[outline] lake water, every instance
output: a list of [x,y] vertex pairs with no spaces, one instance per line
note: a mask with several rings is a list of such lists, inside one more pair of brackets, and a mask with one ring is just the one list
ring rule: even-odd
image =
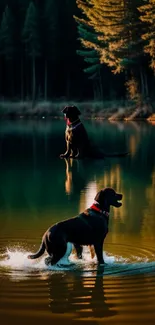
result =
[[[12,122],[6,121],[0,122],[0,324],[4,325],[51,324],[81,325],[86,323],[91,325],[102,324],[144,324],[153,325],[155,321],[155,148],[155,126],[148,123],[124,122],[113,123],[98,121],[84,121],[90,137],[97,147],[101,147],[105,152],[122,151],[129,149],[130,155],[124,158],[108,158],[101,160],[70,161],[69,165],[65,160],[59,159],[59,154],[64,152],[65,148],[64,137],[64,121],[44,121],[22,121]],[[109,231],[104,244],[104,254],[107,264],[104,271],[97,268],[96,259],[91,259],[90,253],[86,247],[82,261],[77,261],[73,254],[71,258],[74,264],[63,268],[55,267],[47,268],[44,263],[44,258],[33,261],[27,260],[28,252],[35,252],[39,247],[42,235],[48,227],[56,222],[76,215],[92,204],[96,192],[105,186],[112,187],[123,195],[123,205],[119,209],[111,208]],[[6,260],[5,252],[9,252],[10,260]]]

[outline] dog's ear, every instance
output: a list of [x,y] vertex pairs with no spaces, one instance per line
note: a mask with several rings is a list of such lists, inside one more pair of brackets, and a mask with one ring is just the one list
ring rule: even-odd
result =
[[76,115],[77,116],[81,114],[80,110],[75,106],[74,105],[72,106],[65,106],[62,111],[63,114],[68,114],[69,113],[71,115]]
[[74,112],[74,114],[79,115],[81,115],[81,113],[79,109],[75,106],[74,105],[72,106],[71,107]]
[[66,114],[68,111],[68,106],[65,106],[61,112],[64,114]]
[[103,190],[102,190],[98,192],[95,197],[94,200],[100,204],[103,203],[104,199],[104,195],[105,197],[104,192]]

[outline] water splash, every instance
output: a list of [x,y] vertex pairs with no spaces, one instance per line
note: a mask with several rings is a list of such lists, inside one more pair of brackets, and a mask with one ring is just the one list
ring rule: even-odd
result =
[[32,253],[21,249],[12,249],[14,250],[7,249],[6,253],[5,254],[1,254],[0,257],[4,259],[0,260],[0,267],[3,267],[18,270],[28,269],[37,268],[44,268],[45,266],[44,259],[32,260],[28,259],[27,256]]
[[[45,259],[46,255],[38,259],[31,260],[26,257],[33,252],[24,251],[23,249],[12,249],[14,250],[7,249],[6,253],[0,255],[0,268],[4,268],[10,270],[11,272],[15,271],[17,275],[17,271],[21,271],[18,274],[22,273],[28,274],[28,273],[32,274],[33,271],[46,272],[46,271],[61,272],[69,270],[73,270],[77,271],[80,270],[83,272],[95,271],[97,268],[97,261],[96,256],[92,259],[88,248],[84,247],[82,260],[77,260],[74,254],[71,254],[69,258],[65,256],[57,265],[51,266],[47,266],[45,263]],[[104,273],[106,275],[119,275],[128,274],[145,273],[150,271],[155,273],[155,262],[151,262],[146,258],[141,260],[138,256],[134,256],[134,262],[130,262],[133,260],[133,256],[130,258],[124,258],[121,256],[114,256],[104,251],[103,256],[106,263]]]
[[[14,249],[12,250],[7,248],[6,253],[2,254],[0,254],[0,267],[10,268],[13,269],[17,270],[32,269],[49,269],[49,268],[45,263],[45,257],[47,257],[46,253],[43,257],[34,260],[32,259],[28,259],[28,255],[34,254],[32,252],[26,251],[20,248],[18,249]],[[69,245],[68,243],[67,251],[64,257],[59,261],[58,265],[62,263],[65,267],[66,266],[70,265],[70,261],[68,260],[68,256],[72,249],[72,245],[71,244]]]
[[[28,255],[33,253],[28,251],[24,251],[24,250],[20,248],[18,249],[7,249],[6,253],[0,255],[0,267],[4,267],[19,270],[30,269],[52,269],[48,266],[44,262],[46,255],[38,259],[32,260],[27,258]],[[92,260],[89,249],[86,247],[84,247],[83,254],[83,259],[81,260],[77,260],[74,254],[70,254],[69,260],[66,255],[60,260],[57,266],[60,268],[59,264],[60,265],[68,266],[73,265],[73,263],[79,264],[83,264],[85,265],[89,263],[97,263],[97,260],[95,256]],[[103,254],[105,262],[108,264],[112,264],[118,261],[122,262],[126,260],[121,257],[116,257],[111,255],[111,256],[104,252]],[[53,265],[52,268],[56,268]]]

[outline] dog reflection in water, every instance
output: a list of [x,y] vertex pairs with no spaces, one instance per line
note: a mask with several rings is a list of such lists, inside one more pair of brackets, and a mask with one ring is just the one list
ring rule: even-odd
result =
[[[84,273],[80,276],[76,274],[76,270],[74,273],[67,272],[65,276],[59,273],[50,275],[48,283],[49,285],[49,306],[52,312],[52,313],[63,314],[67,314],[71,313],[74,319],[74,316],[78,321],[78,318],[86,318],[90,317],[99,318],[110,317],[116,315],[116,311],[114,311],[115,304],[108,302],[107,292],[105,296],[106,286],[106,282],[104,283],[103,271],[99,270],[93,271],[91,276],[84,276]],[[89,324],[96,324],[96,322],[90,321]]]
[[72,176],[73,178],[72,174],[73,175],[72,171],[73,163],[73,159],[64,159],[66,164],[66,175],[65,186],[65,190],[68,195],[70,195],[71,194],[73,189],[72,190],[73,183]]
[[65,163],[66,170],[65,189],[66,194],[69,195],[75,194],[79,196],[81,192],[81,190],[83,190],[87,183],[86,176],[86,170],[88,175],[88,167],[85,168],[85,165],[83,161],[79,160],[75,160],[71,158],[68,159],[64,159]]

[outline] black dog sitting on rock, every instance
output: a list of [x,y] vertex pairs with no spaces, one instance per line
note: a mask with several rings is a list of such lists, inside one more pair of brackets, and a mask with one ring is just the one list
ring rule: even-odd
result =
[[110,206],[121,207],[122,203],[118,201],[122,200],[122,194],[117,193],[111,188],[106,188],[97,193],[95,197],[95,203],[91,207],[87,209],[82,213],[75,217],[64,221],[59,222],[48,229],[43,236],[41,245],[39,251],[33,255],[29,255],[28,258],[33,259],[39,258],[46,251],[50,256],[45,260],[46,264],[56,265],[60,260],[66,254],[67,248],[67,243],[73,243],[77,251],[77,255],[81,258],[82,250],[82,246],[87,245],[93,245],[96,253],[98,264],[104,264],[103,255],[103,246],[104,240],[108,232],[109,215],[110,211]]
[[67,122],[67,124],[65,134],[66,146],[67,148],[65,153],[60,155],[60,158],[69,158],[82,159],[86,157],[90,158],[103,159],[105,158],[103,157],[118,157],[125,156],[129,153],[128,152],[118,153],[106,154],[96,148],[90,143],[87,132],[84,126],[79,117],[81,113],[77,107],[75,106],[66,106],[62,111],[64,115]]

